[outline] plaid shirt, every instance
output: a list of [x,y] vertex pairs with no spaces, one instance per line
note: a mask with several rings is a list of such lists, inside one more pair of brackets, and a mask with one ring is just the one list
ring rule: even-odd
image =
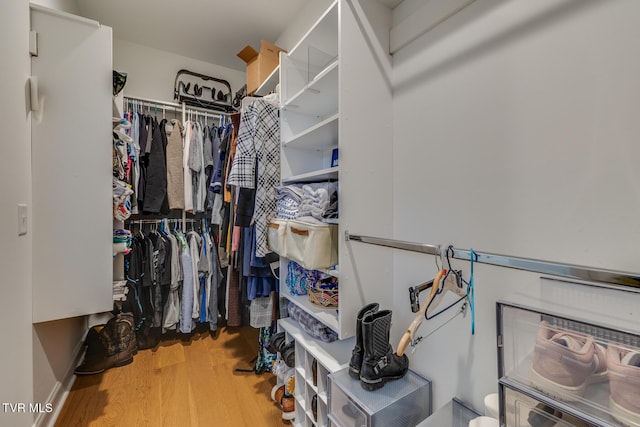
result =
[[247,109],[242,115],[238,135],[236,152],[227,182],[231,185],[245,188],[256,189],[254,219],[256,226],[256,256],[263,257],[270,252],[267,243],[267,233],[269,221],[275,216],[276,204],[275,187],[279,185],[280,179],[280,128],[277,108],[263,100],[259,99],[250,104]]

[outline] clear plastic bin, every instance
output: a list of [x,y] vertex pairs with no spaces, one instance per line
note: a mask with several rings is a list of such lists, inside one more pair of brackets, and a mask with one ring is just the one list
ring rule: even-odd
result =
[[504,302],[498,302],[498,347],[500,384],[503,388],[502,407],[508,426],[528,426],[520,415],[523,411],[513,405],[526,407],[525,399],[512,399],[515,391],[536,401],[529,405],[530,410],[546,405],[581,421],[580,425],[640,427],[640,336],[608,326],[596,325],[583,319],[569,318],[561,314]]
[[429,416],[426,420],[420,423],[417,427],[468,427],[470,422],[481,415],[481,414],[464,402],[456,398],[454,398],[444,406],[436,411],[433,415]]
[[363,427],[414,426],[418,424],[431,414],[431,382],[410,370],[402,379],[386,383],[381,389],[374,391],[367,391],[363,389],[358,381],[351,378],[348,374],[348,368],[329,375],[329,417],[334,425],[342,427]]
[[592,425],[549,405],[538,401],[517,391],[507,388],[505,390],[505,407],[506,425],[516,427],[542,427],[546,426],[563,427],[587,427]]

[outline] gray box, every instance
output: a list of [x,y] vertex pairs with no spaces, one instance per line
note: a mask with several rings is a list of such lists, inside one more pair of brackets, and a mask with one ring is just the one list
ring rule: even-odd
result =
[[381,389],[374,391],[367,391],[362,388],[359,381],[351,378],[348,374],[348,368],[329,375],[329,417],[333,424],[340,427],[379,427],[402,426],[415,426],[431,415],[431,382],[410,370],[403,378],[386,383]]

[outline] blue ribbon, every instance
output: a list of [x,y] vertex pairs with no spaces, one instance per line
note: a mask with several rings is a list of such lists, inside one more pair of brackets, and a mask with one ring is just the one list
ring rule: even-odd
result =
[[475,300],[474,277],[474,262],[477,261],[477,255],[472,248],[469,250],[470,256],[470,269],[469,292],[469,302],[471,315],[471,319],[472,323],[471,328],[472,335],[476,334],[475,333]]

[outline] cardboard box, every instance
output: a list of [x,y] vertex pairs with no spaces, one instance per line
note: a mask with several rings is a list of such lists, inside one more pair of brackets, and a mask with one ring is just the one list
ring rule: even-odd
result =
[[247,64],[247,94],[253,94],[279,64],[279,52],[287,52],[273,44],[263,40],[261,42],[260,53],[248,45],[236,55]]

